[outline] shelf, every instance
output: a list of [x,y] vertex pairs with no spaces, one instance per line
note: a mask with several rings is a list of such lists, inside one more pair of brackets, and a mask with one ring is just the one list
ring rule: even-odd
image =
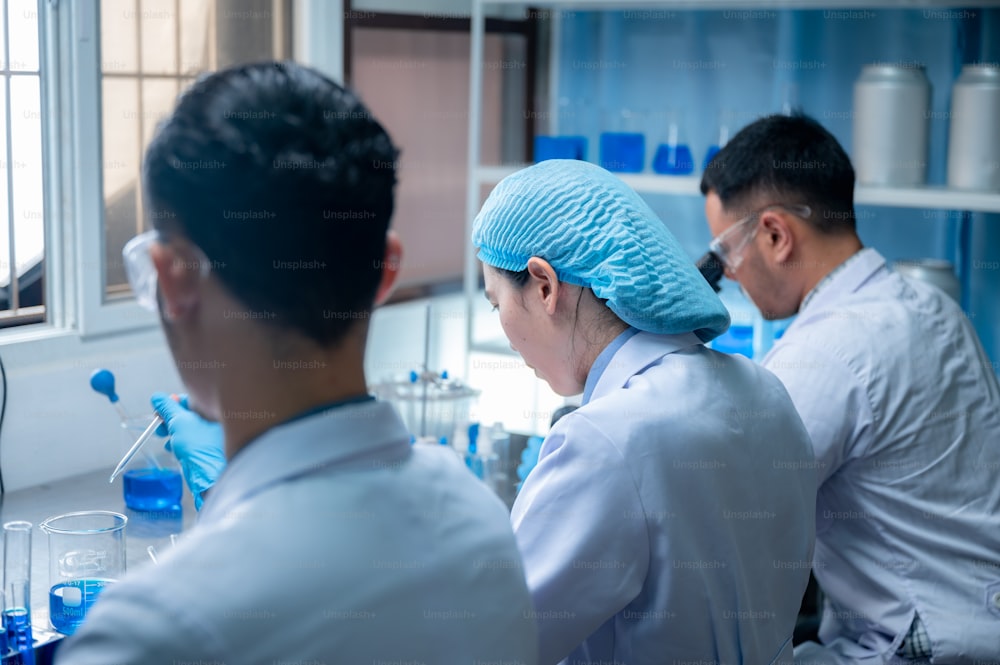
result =
[[629,11],[638,9],[717,10],[748,10],[793,9],[830,10],[847,9],[867,10],[878,9],[909,9],[968,8],[971,4],[966,0],[827,0],[820,2],[813,0],[529,0],[477,0],[477,4],[484,6],[525,6],[594,11],[608,10]]
[[[889,207],[952,210],[1000,213],[1000,192],[985,192],[954,190],[941,186],[931,186],[920,188],[884,188],[860,186],[855,189],[855,205],[869,205]],[[624,182],[640,193],[700,196],[700,175],[684,176],[667,176],[643,173],[619,175]],[[476,170],[480,185],[495,184],[507,176],[528,165],[484,166]]]
[[1000,192],[985,192],[954,190],[939,186],[931,186],[919,188],[882,188],[858,186],[855,191],[855,204],[893,207],[955,210],[1000,213]]
[[[680,176],[668,176],[646,173],[637,174],[619,174],[620,178],[637,192],[681,195],[700,196],[700,175]],[[504,178],[528,166],[527,164],[504,166],[482,166],[477,170],[478,180],[481,185],[494,185]]]

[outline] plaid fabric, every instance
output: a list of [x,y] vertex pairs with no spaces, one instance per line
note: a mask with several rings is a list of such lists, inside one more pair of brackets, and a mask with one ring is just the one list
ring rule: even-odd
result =
[[904,658],[912,660],[929,659],[932,655],[929,637],[919,617],[915,616],[908,633],[897,651],[898,655]]

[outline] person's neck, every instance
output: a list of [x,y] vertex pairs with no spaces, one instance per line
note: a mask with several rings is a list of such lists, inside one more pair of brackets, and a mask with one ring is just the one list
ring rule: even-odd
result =
[[802,262],[805,268],[799,300],[800,306],[806,297],[825,277],[855,254],[863,247],[859,238],[853,234],[835,240],[823,239],[814,246],[817,250],[811,253],[815,256],[805,258]]
[[586,350],[583,355],[581,365],[583,381],[584,385],[592,367],[602,352],[620,335],[629,328],[628,324],[619,321],[614,324],[602,328],[596,339],[592,337],[586,340],[585,345]]
[[239,356],[256,360],[234,364],[234,371],[227,373],[218,393],[219,415],[225,434],[225,449],[227,458],[231,458],[264,432],[309,410],[366,394],[367,389],[363,368],[364,349],[354,341],[349,341],[331,350],[314,348],[299,355],[283,354],[282,358],[261,349]]

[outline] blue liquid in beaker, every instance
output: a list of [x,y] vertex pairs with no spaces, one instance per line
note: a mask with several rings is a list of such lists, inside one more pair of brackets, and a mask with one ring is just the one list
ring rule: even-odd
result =
[[605,132],[600,135],[600,166],[609,171],[615,172],[638,173],[643,170],[645,155],[645,144],[644,135],[639,133],[619,132]]
[[3,621],[7,637],[8,648],[22,653],[21,662],[26,663],[34,663],[34,656],[32,631],[29,614],[25,608],[15,608],[3,611]]
[[534,159],[536,163],[551,159],[565,159],[584,160],[586,156],[586,138],[581,136],[549,136],[539,135],[534,137]]
[[103,579],[81,579],[55,585],[50,589],[49,598],[50,621],[56,630],[67,635],[72,635],[81,624],[87,612],[104,588],[113,582]]
[[686,175],[693,172],[694,166],[693,156],[687,144],[674,145],[660,144],[654,158],[653,167],[655,173],[667,175]]
[[165,510],[179,505],[181,500],[183,485],[180,473],[172,469],[145,468],[126,471],[122,476],[124,496],[126,506],[136,511],[152,511]]
[[703,170],[707,170],[710,163],[717,153],[721,150],[720,146],[716,145],[712,145],[707,150],[703,166]]

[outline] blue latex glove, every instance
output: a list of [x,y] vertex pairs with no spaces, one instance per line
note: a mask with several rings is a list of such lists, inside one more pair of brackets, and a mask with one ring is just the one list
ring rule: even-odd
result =
[[518,485],[518,489],[531,471],[537,464],[543,439],[541,436],[533,436],[528,438],[526,446],[521,454],[521,462],[517,469],[517,475],[521,482]]
[[185,481],[193,495],[196,509],[200,510],[203,502],[203,493],[213,485],[227,464],[224,452],[222,425],[204,419],[189,409],[186,395],[178,402],[165,393],[154,393],[151,398],[152,407],[165,420],[157,434],[171,437],[166,446],[174,455],[180,463]]

